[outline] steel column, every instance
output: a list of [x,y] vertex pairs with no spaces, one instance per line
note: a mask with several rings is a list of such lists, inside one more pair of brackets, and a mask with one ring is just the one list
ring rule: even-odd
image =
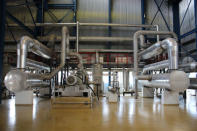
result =
[[0,17],[1,15],[0,20],[0,105],[1,103],[1,95],[2,91],[3,79],[2,73],[3,69],[3,60],[4,48],[4,44],[5,28],[5,17],[6,11],[5,13],[6,4],[6,0],[0,0]]
[[73,21],[76,22],[77,22],[77,0],[73,0],[73,6],[74,4],[73,9],[74,14],[73,17]]
[[[111,15],[112,9],[112,0],[108,0],[108,23],[112,23],[112,13]],[[108,26],[108,36],[111,37],[112,33],[112,27],[110,26]],[[108,45],[108,49],[112,48],[111,47],[111,43],[109,41]]]
[[[108,0],[108,23],[112,23],[112,13],[111,15],[112,9],[112,0]],[[112,28],[110,25],[108,28],[108,36],[111,37],[112,35]],[[111,86],[111,68],[109,71],[109,86]],[[107,49],[111,49],[111,42],[108,42],[108,46]],[[111,56],[109,54],[109,60]]]
[[[40,1],[36,4],[37,8],[37,12],[36,21],[38,23],[44,23],[44,12],[47,8],[48,10],[48,4],[46,0],[42,0]],[[37,33],[35,34],[41,36],[44,35],[44,27],[36,27],[35,32]]]
[[196,32],[195,36],[196,40],[196,49],[197,47],[197,0],[194,0],[194,8],[195,22],[195,26]]
[[[141,0],[141,24],[145,24],[145,0]],[[143,29],[144,29],[144,28],[143,27]]]
[[[179,43],[180,43],[180,26],[181,28],[180,24],[179,9],[179,2],[173,2],[172,11],[173,9],[173,31],[177,34],[179,42],[178,40]],[[181,51],[181,44],[179,44],[179,50],[179,54]]]

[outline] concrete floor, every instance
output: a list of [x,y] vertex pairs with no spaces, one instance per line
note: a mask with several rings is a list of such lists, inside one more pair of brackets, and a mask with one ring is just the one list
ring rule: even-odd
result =
[[160,99],[156,98],[155,99],[141,98],[137,100],[129,96],[124,97],[120,97],[120,104],[108,104],[105,98],[101,100],[100,104],[95,104],[93,108],[91,109],[85,106],[70,105],[72,106],[65,105],[51,106],[50,100],[46,99],[36,98],[35,97],[33,106],[15,106],[14,99],[6,100],[3,101],[2,105],[0,105],[0,131],[10,131],[14,130],[21,131],[60,131],[65,130],[69,131],[73,130],[78,131],[102,131],[121,131],[119,130],[128,131],[134,130],[143,131],[141,130],[150,131],[197,131],[197,108],[196,101],[194,96],[189,98],[185,105],[183,100],[179,106],[164,106],[160,104]]

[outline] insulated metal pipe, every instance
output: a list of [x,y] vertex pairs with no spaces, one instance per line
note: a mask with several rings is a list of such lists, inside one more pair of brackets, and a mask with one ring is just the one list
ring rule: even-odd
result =
[[[64,67],[66,58],[66,44],[69,48],[69,42],[68,44],[69,40],[69,31],[67,27],[65,26],[63,27],[62,28],[62,39],[61,48],[61,52],[60,65],[56,68],[49,74],[46,74],[42,75],[42,79],[50,79],[54,76]],[[67,51],[69,51],[68,49]]]
[[157,55],[161,54],[164,50],[161,46],[161,42],[158,42],[156,43],[144,50],[138,53],[139,57],[140,55],[142,59],[148,59],[156,55]]
[[162,61],[151,64],[144,66],[142,74],[146,74],[148,71],[161,69],[169,67],[169,60],[166,60]]
[[149,80],[149,82],[152,78],[152,76],[150,75],[140,75],[136,77],[138,78],[136,79],[141,80]]
[[161,43],[162,48],[167,49],[168,55],[169,65],[169,69],[174,70],[178,69],[178,44],[175,39],[171,38],[166,38],[168,39],[163,40]]
[[192,63],[183,64],[179,65],[179,68],[181,68],[186,72],[196,71],[197,67],[197,62],[190,62]]
[[140,35],[140,46],[141,48],[145,47],[145,39],[144,35]]
[[[141,25],[127,24],[123,24],[107,23],[80,23],[79,21],[79,25],[82,26],[105,26],[120,27],[137,27],[142,28],[140,27],[149,28],[157,28],[157,25],[143,25],[145,24]],[[61,26],[59,27],[64,26],[75,26],[78,24],[76,23],[36,23],[36,27],[37,26],[48,26],[46,27],[52,26],[57,27]],[[29,27],[34,27],[35,25],[33,24],[24,24]],[[19,26],[16,24],[9,24],[9,26]]]
[[79,52],[100,52],[98,53],[102,52],[100,53],[105,52],[118,53],[133,53],[133,50],[126,50],[112,49],[80,49]]
[[[78,41],[76,40],[83,42],[124,42],[131,41],[134,40],[130,37],[110,37],[94,36],[79,36],[78,40],[77,37],[73,36],[68,38],[70,39],[68,40],[73,41]],[[38,41],[48,41],[49,37],[50,36],[45,36],[37,38],[40,40]],[[56,42],[62,41],[61,40],[62,38],[57,36],[56,38]]]
[[146,77],[151,77],[151,81],[142,81],[142,83],[145,87],[146,86],[154,88],[166,88],[173,91],[182,92],[189,87],[190,82],[188,77],[186,73],[182,71],[172,71],[171,73],[159,74],[149,75]]
[[36,68],[43,70],[45,70],[50,71],[50,67],[47,65],[41,62],[40,62],[33,60],[27,58],[26,62],[26,66]]
[[16,64],[21,66],[18,68],[24,69],[26,66],[26,61],[28,49],[32,52],[36,54],[45,58],[49,59],[51,58],[53,54],[51,50],[44,45],[39,42],[39,41],[32,39],[31,38],[27,36],[23,36],[20,41],[20,52],[18,51],[16,52],[20,54],[17,55],[20,55],[20,63]]
[[128,24],[122,24],[108,23],[79,23],[80,26],[104,26],[119,27],[138,27],[142,28],[140,27],[149,28],[157,28],[156,25],[143,25],[145,24],[140,25]]
[[[141,30],[143,31],[138,31],[134,34],[133,38],[134,42],[134,55],[133,53],[134,57],[134,68],[135,76],[139,75],[138,74],[138,39],[140,35],[170,35],[176,39],[177,41],[178,39],[175,33],[174,32],[158,31],[147,31]],[[135,97],[137,100],[138,93],[137,84],[133,85],[135,86],[135,93],[136,93]]]
[[99,62],[99,54],[97,50],[96,55],[96,64],[100,63]]
[[17,68],[18,68],[22,67],[20,65],[20,63],[21,59],[20,61],[21,56],[20,49],[20,44],[18,42],[17,47]]
[[30,79],[28,80],[27,81],[27,82],[29,86],[30,87],[34,87],[45,86],[49,86],[50,84],[50,82],[49,81],[45,81],[36,79]]
[[76,38],[76,52],[79,52],[79,22],[77,20],[76,31],[77,29],[76,33],[77,31]]
[[121,42],[132,41],[133,39],[129,37],[96,37],[90,36],[92,37],[79,37],[79,41],[94,42]]

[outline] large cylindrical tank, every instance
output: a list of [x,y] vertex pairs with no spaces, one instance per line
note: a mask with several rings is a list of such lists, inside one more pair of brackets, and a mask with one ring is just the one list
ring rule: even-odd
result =
[[49,86],[50,84],[50,82],[48,81],[44,81],[41,79],[38,78],[40,77],[33,75],[35,74],[31,74],[15,69],[17,70],[12,70],[6,74],[5,78],[4,79],[4,83],[7,89],[13,92],[18,92],[24,90],[29,89],[29,87],[34,87]]
[[182,92],[188,88],[190,83],[189,79],[186,73],[182,71],[172,71],[171,73],[161,74],[157,74],[152,76],[152,80],[150,81],[142,81],[142,83],[144,86],[156,88],[165,88],[173,91]]
[[13,92],[18,92],[23,90],[27,88],[27,75],[25,73],[18,70],[11,70],[11,71],[7,73],[4,79],[4,83],[7,89]]

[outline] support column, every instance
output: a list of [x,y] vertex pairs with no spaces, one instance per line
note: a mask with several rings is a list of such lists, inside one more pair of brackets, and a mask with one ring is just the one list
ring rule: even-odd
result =
[[178,105],[179,103],[179,92],[171,91],[163,90],[165,91],[162,91],[161,103],[165,105]]
[[125,90],[125,91],[129,91],[129,70],[124,68],[123,69],[123,86]]
[[[145,24],[145,0],[141,0],[141,24]],[[144,28],[143,29],[144,31]]]
[[[48,5],[46,0],[43,0],[41,1],[40,2],[36,4],[37,8],[37,12],[36,21],[38,23],[44,23],[44,13],[47,7],[48,8],[47,4]],[[43,34],[44,36],[44,28],[42,27],[36,27],[35,29],[36,35],[42,36]]]
[[26,90],[28,91],[23,91],[16,93],[15,94],[15,104],[18,105],[33,105],[33,90]]
[[[173,9],[173,31],[177,34],[179,42],[178,40],[179,43],[181,42],[180,39],[180,24],[179,9],[179,2],[173,2],[172,11]],[[181,44],[179,44],[179,50],[179,54],[181,51]]]
[[5,40],[4,42],[5,32],[5,12],[6,4],[6,0],[0,0],[0,17],[1,15],[0,20],[0,105],[1,103],[1,99],[2,87],[3,79],[2,75],[3,73],[2,74],[3,68],[3,60],[4,48],[4,44]]
[[[194,8],[195,22],[195,29],[197,29],[197,4],[197,0],[194,0]],[[196,31],[195,37],[196,41],[196,49],[197,47],[197,30]]]
[[142,96],[145,98],[153,98],[154,96],[154,88],[152,88],[142,87]]

